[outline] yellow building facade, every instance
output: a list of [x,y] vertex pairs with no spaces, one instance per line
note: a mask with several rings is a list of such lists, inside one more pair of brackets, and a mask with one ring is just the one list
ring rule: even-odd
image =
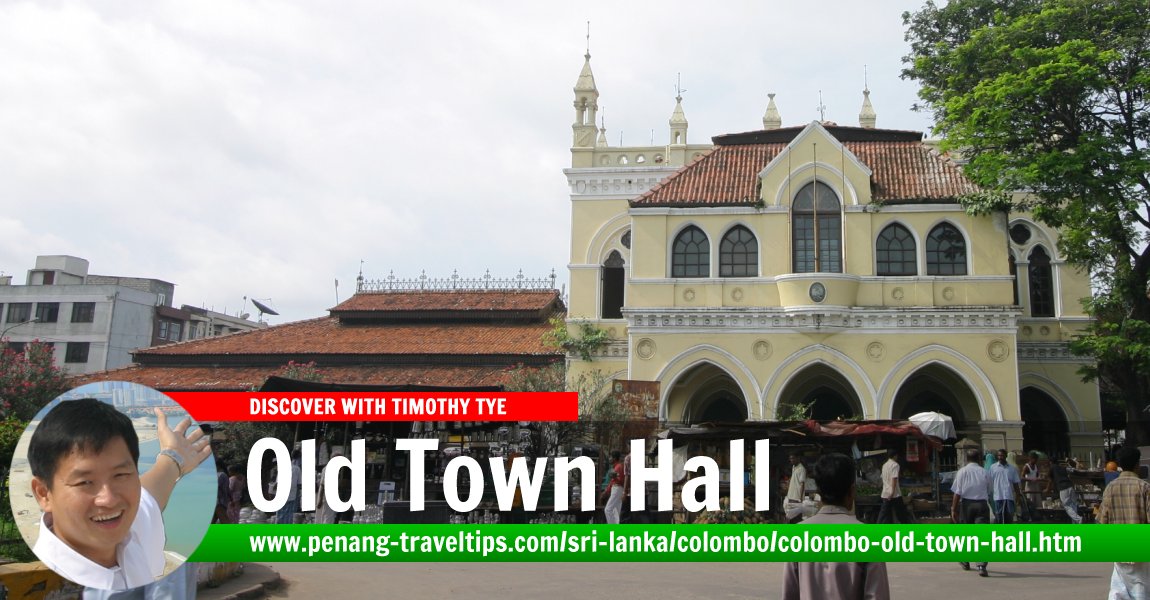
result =
[[607,330],[612,340],[589,361],[568,356],[571,377],[594,371],[618,379],[659,382],[658,416],[668,423],[787,419],[808,410],[815,419],[891,419],[931,410],[952,416],[961,434],[987,447],[1045,451],[1054,455],[1101,456],[1099,392],[1076,373],[1084,361],[1069,354],[1068,341],[1088,323],[1079,300],[1090,294],[1088,277],[1060,259],[1056,233],[1024,215],[971,216],[959,205],[960,196],[977,191],[953,161],[939,153],[917,132],[878,129],[867,91],[856,127],[821,121],[784,128],[772,93],[759,131],[717,136],[708,144],[689,144],[682,98],[676,98],[665,146],[611,147],[595,121],[599,95],[588,56],[576,84],[571,168],[565,170],[571,193],[569,330],[576,335],[582,322]]

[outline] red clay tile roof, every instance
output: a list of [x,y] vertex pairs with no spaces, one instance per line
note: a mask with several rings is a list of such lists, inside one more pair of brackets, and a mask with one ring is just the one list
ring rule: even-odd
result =
[[551,328],[546,320],[529,323],[441,324],[435,323],[357,324],[341,323],[336,317],[325,317],[273,326],[263,329],[139,350],[134,353],[138,363],[155,364],[152,359],[166,356],[205,357],[226,355],[268,356],[281,355],[304,356],[337,355],[560,355],[555,349],[544,346],[541,337]]
[[[759,200],[758,175],[766,165],[783,151],[798,130],[755,132],[715,138],[717,146],[695,162],[684,167],[632,202],[632,206],[714,206],[753,205]],[[872,134],[857,128],[827,127],[828,131],[840,138],[844,146],[872,170],[872,199],[877,202],[895,203],[953,201],[958,197],[979,190],[961,172],[959,167],[910,135],[914,133],[877,130]]]
[[[262,385],[267,377],[276,373],[280,367],[198,367],[133,365],[124,368],[81,376],[72,379],[71,383],[76,386],[99,381],[125,381],[137,383],[162,391],[247,391]],[[390,365],[356,365],[319,368],[327,381],[350,384],[387,385],[424,385],[465,387],[504,385],[510,368],[501,366],[420,366]]]
[[426,311],[538,311],[551,308],[558,300],[558,292],[553,290],[465,291],[417,291],[358,293],[330,310],[336,312],[381,311],[391,312]]

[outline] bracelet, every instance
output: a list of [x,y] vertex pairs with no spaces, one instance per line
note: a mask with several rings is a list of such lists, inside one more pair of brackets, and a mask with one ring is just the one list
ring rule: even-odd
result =
[[166,456],[172,460],[177,468],[178,472],[176,483],[183,477],[183,471],[184,459],[179,453],[171,449],[162,449],[157,456]]

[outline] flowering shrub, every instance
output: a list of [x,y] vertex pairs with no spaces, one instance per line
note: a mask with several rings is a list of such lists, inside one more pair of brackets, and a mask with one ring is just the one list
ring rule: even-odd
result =
[[0,419],[14,417],[23,420],[29,420],[46,404],[70,388],[66,374],[55,366],[52,347],[37,340],[27,344],[23,352],[11,351],[0,339],[0,414]]

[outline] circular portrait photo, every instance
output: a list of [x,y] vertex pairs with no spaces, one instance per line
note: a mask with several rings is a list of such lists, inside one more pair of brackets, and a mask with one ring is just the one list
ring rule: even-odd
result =
[[10,468],[9,489],[13,516],[22,536],[38,559],[62,577],[94,590],[125,590],[156,583],[179,569],[204,537],[217,503],[217,480],[208,436],[177,403],[156,390],[128,382],[101,382],[78,387],[54,399],[36,415],[18,441]]

